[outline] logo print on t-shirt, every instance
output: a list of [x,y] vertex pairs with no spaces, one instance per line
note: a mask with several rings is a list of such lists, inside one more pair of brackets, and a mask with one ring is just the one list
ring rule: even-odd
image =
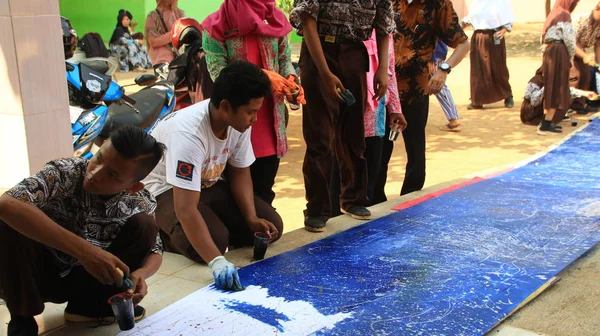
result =
[[177,168],[176,177],[189,181],[192,181],[193,175],[194,165],[182,161],[178,161]]

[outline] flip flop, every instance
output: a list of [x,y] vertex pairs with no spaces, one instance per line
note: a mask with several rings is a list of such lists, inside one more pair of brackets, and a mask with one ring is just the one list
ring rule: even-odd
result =
[[451,127],[447,124],[445,125],[439,126],[439,129],[443,131],[452,132],[460,132],[460,125],[455,127]]

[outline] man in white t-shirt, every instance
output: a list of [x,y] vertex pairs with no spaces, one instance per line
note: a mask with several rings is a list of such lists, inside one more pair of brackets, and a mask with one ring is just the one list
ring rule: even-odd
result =
[[154,137],[165,144],[167,148],[164,158],[144,181],[147,188],[157,199],[156,219],[167,251],[176,252],[198,262],[207,262],[212,269],[217,287],[236,290],[242,289],[235,266],[226,260],[222,255],[229,246],[236,247],[252,245],[254,232],[265,232],[277,241],[284,227],[281,218],[273,208],[259,198],[255,197],[249,168],[255,159],[250,139],[251,125],[255,122],[264,97],[270,94],[271,87],[268,77],[256,66],[247,62],[234,62],[224,68],[214,83],[212,97],[175,113],[165,119],[151,132]]

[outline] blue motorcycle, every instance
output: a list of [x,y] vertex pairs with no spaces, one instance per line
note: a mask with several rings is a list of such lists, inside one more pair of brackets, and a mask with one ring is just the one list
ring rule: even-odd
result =
[[84,60],[77,64],[66,62],[66,74],[68,85],[74,155],[90,159],[108,137],[111,131],[126,125],[134,125],[150,132],[160,120],[173,112],[176,102],[174,84],[165,81],[157,82],[157,77],[147,74],[138,76],[135,80],[135,84],[146,87],[138,92],[130,95],[125,94],[124,88],[112,80],[112,75],[118,66],[113,60],[104,58],[92,58]]

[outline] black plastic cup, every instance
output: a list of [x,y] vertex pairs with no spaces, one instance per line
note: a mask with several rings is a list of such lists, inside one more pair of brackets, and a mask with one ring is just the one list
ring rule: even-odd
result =
[[134,307],[131,295],[126,293],[121,293],[111,297],[108,302],[111,306],[115,316],[118,324],[121,331],[125,331],[133,329],[135,326]]
[[271,237],[265,233],[259,232],[258,232],[254,234],[254,247],[253,254],[254,260],[260,260],[264,259],[266,252],[268,246],[271,241]]

